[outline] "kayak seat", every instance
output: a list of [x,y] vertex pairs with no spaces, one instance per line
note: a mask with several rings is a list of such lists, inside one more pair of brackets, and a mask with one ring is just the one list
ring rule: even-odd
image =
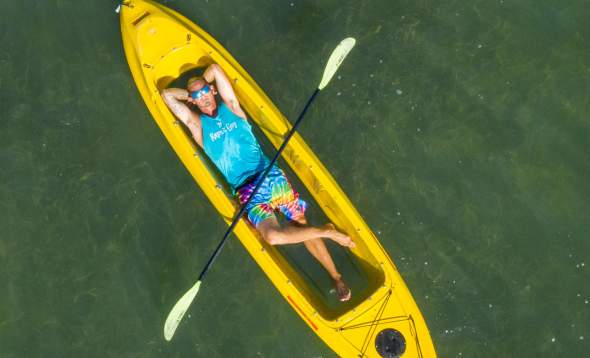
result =
[[179,23],[157,14],[153,15],[146,11],[138,15],[134,21],[136,40],[138,46],[139,59],[144,67],[152,70],[152,77],[159,90],[165,88],[183,73],[193,68],[206,66],[212,62],[211,58],[204,52],[202,44],[196,43],[196,39],[190,32],[184,31]]
[[[198,49],[195,45],[187,44],[181,47],[176,48],[163,57],[154,67],[154,78],[156,86],[159,90],[169,87],[171,83],[189,71],[198,68],[205,68],[213,62],[211,58]],[[187,62],[187,58],[196,59],[192,62]],[[179,86],[184,89],[186,82]]]

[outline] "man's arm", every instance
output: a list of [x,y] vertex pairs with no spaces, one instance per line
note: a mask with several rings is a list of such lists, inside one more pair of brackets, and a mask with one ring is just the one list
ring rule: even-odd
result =
[[218,64],[211,64],[204,73],[203,76],[206,81],[210,83],[215,81],[218,91],[223,100],[234,113],[242,118],[246,119],[246,115],[241,107],[237,98],[234,91],[230,81],[225,73]]
[[162,98],[168,107],[179,120],[180,120],[188,127],[192,134],[194,139],[199,146],[203,147],[202,132],[200,117],[195,113],[189,109],[187,105],[183,101],[187,101],[188,95],[188,91],[180,88],[169,88],[163,90],[161,93]]

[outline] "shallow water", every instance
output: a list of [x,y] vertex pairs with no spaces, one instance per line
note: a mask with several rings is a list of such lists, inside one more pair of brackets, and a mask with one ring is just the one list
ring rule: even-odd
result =
[[[331,49],[345,36],[355,36],[359,42],[335,78],[310,110],[300,132],[352,200],[398,266],[423,313],[441,357],[582,357],[590,350],[590,267],[589,218],[590,176],[589,27],[590,10],[587,1],[353,1],[164,1],[213,34],[239,60],[288,118],[295,118],[318,82]],[[173,302],[192,284],[226,227],[162,137],[135,88],[122,49],[115,2],[36,1],[5,2],[0,13],[0,99],[0,250],[2,294],[0,301],[0,357],[56,356],[329,357],[333,354],[294,313],[239,244],[233,239],[224,249],[172,344],[162,340],[162,325]]]

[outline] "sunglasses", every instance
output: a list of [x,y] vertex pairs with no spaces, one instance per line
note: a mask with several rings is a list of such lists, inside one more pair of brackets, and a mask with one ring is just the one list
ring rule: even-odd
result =
[[190,92],[190,97],[195,100],[199,100],[202,96],[209,93],[210,91],[210,87],[209,85],[205,85],[199,90]]

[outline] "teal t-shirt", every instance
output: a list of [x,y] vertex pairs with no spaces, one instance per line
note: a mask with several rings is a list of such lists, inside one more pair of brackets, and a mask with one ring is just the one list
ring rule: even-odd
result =
[[248,121],[236,115],[222,102],[219,106],[216,117],[210,117],[202,113],[200,114],[203,138],[204,151],[220,171],[234,190],[247,179],[253,175],[265,169],[269,162],[253,133],[252,128]]

